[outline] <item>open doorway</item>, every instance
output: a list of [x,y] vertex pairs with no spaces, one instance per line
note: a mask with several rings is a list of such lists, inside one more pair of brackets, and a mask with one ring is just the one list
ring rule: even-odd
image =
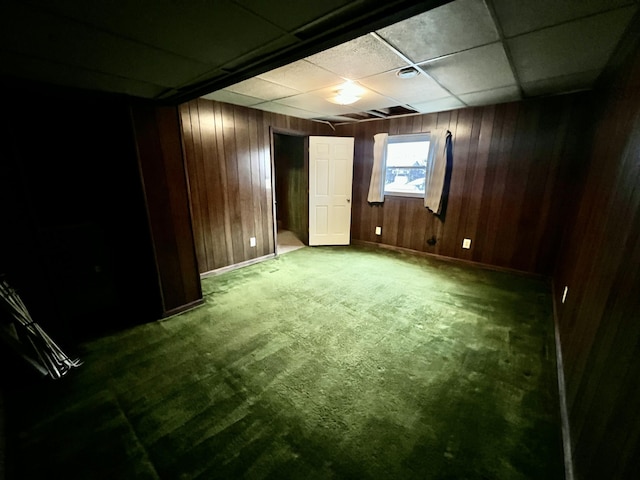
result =
[[308,245],[308,227],[309,223],[308,202],[308,160],[305,154],[308,142],[308,138],[303,134],[273,129],[272,133],[273,141],[273,153],[275,176],[275,197],[276,253],[281,254]]

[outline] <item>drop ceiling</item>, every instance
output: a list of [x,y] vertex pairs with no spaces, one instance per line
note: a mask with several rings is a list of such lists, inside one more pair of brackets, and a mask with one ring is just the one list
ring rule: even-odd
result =
[[[634,31],[639,0],[386,0],[325,0],[318,2],[287,0],[222,0],[200,1],[160,0],[130,0],[126,2],[71,0],[3,0],[0,4],[0,77],[14,81],[79,88],[174,104],[202,97],[298,117],[338,123],[414,112],[423,113],[530,98],[593,88],[622,40]],[[354,81],[363,91],[360,100],[351,105],[339,105],[330,100],[344,80]],[[397,77],[397,70],[412,66],[420,74],[407,80]]]
[[[470,106],[484,105],[590,89],[604,70],[637,11],[637,2],[621,0],[558,1],[550,0],[457,0],[360,36],[350,41],[211,93],[206,98],[299,117],[341,123],[414,112],[428,113]],[[352,80],[363,88],[362,99],[351,105],[337,105],[330,100],[344,80]],[[420,74],[410,79],[399,79],[397,71],[413,66]]]

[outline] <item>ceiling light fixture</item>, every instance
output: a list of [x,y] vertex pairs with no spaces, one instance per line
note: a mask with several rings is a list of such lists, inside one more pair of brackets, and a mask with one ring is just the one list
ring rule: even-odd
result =
[[347,82],[341,85],[336,92],[336,95],[330,100],[334,103],[342,105],[349,105],[354,103],[359,100],[364,92],[364,89],[360,87],[356,84],[351,81],[347,81]]
[[414,67],[406,67],[397,71],[396,74],[398,77],[403,79],[412,78],[418,75],[419,75],[419,71]]

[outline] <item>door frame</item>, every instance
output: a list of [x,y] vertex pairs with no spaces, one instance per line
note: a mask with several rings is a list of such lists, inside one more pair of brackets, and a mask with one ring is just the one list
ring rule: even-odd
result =
[[[274,252],[276,256],[278,255],[277,240],[277,218],[276,195],[276,178],[275,155],[275,149],[274,134],[286,135],[296,137],[302,137],[304,141],[304,177],[306,180],[306,191],[304,207],[308,213],[309,171],[309,157],[308,152],[309,138],[309,134],[304,131],[297,130],[279,127],[269,126],[271,161],[271,180],[272,202],[272,225],[274,245]],[[307,233],[309,227],[307,217]],[[308,232],[306,242],[308,246]]]

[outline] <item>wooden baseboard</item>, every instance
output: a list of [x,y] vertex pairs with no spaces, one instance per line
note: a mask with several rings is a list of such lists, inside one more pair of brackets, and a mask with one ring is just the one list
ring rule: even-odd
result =
[[352,244],[357,245],[390,250],[397,251],[423,257],[435,259],[461,265],[471,266],[488,270],[514,274],[549,281],[549,277],[545,275],[499,266],[492,265],[473,261],[440,255],[386,244],[374,242],[358,240],[352,240]]
[[555,281],[552,280],[552,293],[553,315],[555,336],[556,354],[557,374],[560,408],[565,470],[565,480],[574,480],[573,462],[569,419],[566,398],[566,387],[564,375],[564,371],[562,351],[559,328],[559,321]]
[[200,274],[200,279],[205,278],[217,275],[250,265],[262,262],[263,261],[275,258],[277,254],[273,253],[259,257],[235,264],[223,267],[206,272]]
[[163,313],[161,320],[164,320],[182,313],[202,305],[204,304],[204,299],[202,298],[181,306],[168,311]]

